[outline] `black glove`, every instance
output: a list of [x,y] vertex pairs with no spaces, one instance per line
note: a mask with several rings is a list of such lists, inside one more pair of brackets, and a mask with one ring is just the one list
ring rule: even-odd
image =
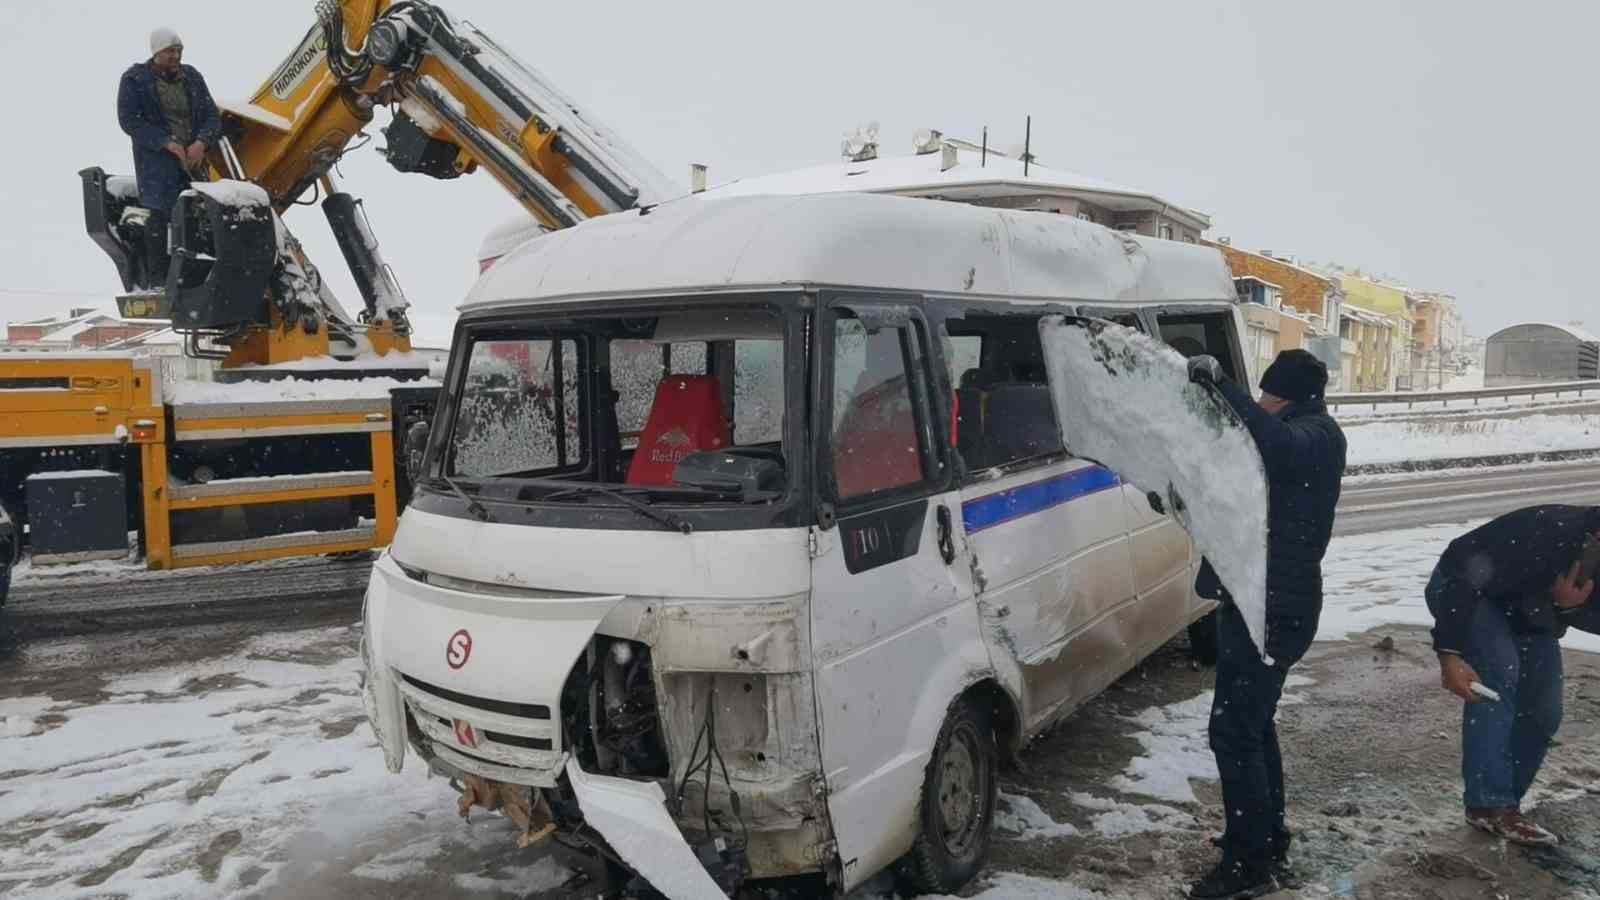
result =
[[1205,385],[1216,385],[1224,378],[1224,372],[1219,362],[1215,357],[1208,355],[1199,355],[1189,359],[1187,364],[1189,380],[1194,383]]

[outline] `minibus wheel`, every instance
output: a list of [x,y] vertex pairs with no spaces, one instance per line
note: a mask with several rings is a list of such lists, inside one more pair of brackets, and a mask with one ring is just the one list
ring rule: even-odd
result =
[[1216,664],[1218,656],[1217,616],[1214,610],[1187,627],[1191,658],[1203,666],[1211,666]]
[[963,697],[952,707],[936,741],[924,781],[918,815],[918,833],[904,863],[902,872],[910,887],[921,893],[951,893],[978,874],[988,854],[997,794],[998,755],[987,711],[971,697]]

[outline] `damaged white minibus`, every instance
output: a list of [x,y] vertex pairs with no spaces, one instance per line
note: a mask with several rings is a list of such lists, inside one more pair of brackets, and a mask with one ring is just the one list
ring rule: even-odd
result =
[[817,873],[841,893],[896,862],[919,890],[949,892],[978,872],[988,848],[1000,764],[1210,609],[1191,592],[1198,559],[1182,529],[1109,471],[1063,452],[1037,327],[1043,315],[1106,317],[1219,360],[1246,379],[1231,275],[1215,249],[1121,233],[1066,216],[869,194],[724,198],[697,195],[650,209],[606,216],[526,243],[485,273],[462,308],[436,420],[419,442],[418,490],[371,579],[364,612],[365,692],[372,724],[393,771],[408,752],[461,787],[464,801],[507,810],[532,842],[548,833],[643,875],[669,897],[717,896],[740,879]]

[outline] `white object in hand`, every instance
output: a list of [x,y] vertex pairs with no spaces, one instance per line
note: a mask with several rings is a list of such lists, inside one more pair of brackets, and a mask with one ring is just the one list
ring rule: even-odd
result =
[[1470,690],[1474,693],[1493,701],[1499,701],[1502,697],[1495,691],[1478,682],[1474,681],[1469,686]]

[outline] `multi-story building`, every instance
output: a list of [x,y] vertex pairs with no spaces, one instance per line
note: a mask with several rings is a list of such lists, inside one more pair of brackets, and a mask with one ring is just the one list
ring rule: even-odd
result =
[[1363,373],[1385,372],[1384,376],[1373,386],[1357,389],[1372,391],[1411,390],[1411,365],[1413,315],[1406,288],[1347,273],[1340,273],[1340,280],[1345,292],[1346,304],[1390,320],[1386,341],[1388,358],[1382,367],[1369,360],[1363,366]]
[[1246,326],[1245,349],[1251,371],[1259,374],[1274,360],[1282,345],[1281,323],[1282,319],[1281,287],[1253,276],[1244,276],[1233,279],[1241,311]]
[[1458,371],[1457,354],[1464,351],[1462,339],[1463,332],[1462,323],[1454,296],[1440,292],[1418,292],[1413,295],[1414,305],[1412,339],[1412,385],[1417,390],[1437,390],[1443,388]]
[[75,351],[103,349],[166,328],[170,323],[159,320],[124,319],[114,313],[94,308],[74,308],[64,317],[57,316],[7,324],[6,344],[13,347],[26,347],[39,350],[68,350]]
[[[1258,285],[1239,291],[1247,322],[1256,321],[1255,330],[1274,334],[1273,353],[1291,349],[1306,349],[1318,355],[1329,367],[1330,391],[1347,390],[1343,359],[1354,354],[1354,345],[1338,336],[1345,293],[1339,280],[1308,269],[1287,258],[1264,251],[1257,253],[1238,249],[1225,240],[1206,243],[1222,252],[1236,280],[1236,284]],[[1264,312],[1267,289],[1273,291],[1276,302],[1271,313]]]
[[1343,359],[1344,390],[1351,392],[1384,392],[1394,389],[1394,366],[1395,320],[1390,316],[1346,302],[1342,314],[1340,336],[1349,342],[1350,352]]

